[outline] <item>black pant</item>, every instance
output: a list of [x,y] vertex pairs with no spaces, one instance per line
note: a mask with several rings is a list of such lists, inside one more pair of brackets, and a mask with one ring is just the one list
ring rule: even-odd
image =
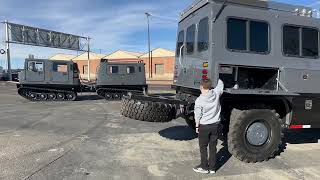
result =
[[[201,158],[201,168],[208,170],[216,170],[216,156],[217,150],[216,145],[217,147],[217,142],[219,130],[219,123],[214,123],[216,124],[204,125],[200,125],[199,130],[199,136],[198,134],[199,139],[199,143]],[[208,152],[207,150],[209,144],[209,162],[208,159]]]

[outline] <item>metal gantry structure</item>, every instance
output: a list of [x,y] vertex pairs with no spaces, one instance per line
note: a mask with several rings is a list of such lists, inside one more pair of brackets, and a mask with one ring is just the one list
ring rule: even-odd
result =
[[69,50],[82,51],[88,51],[88,77],[90,81],[90,37],[86,37],[59,32],[51,30],[24,25],[20,24],[12,23],[7,20],[3,22],[5,26],[5,34],[6,40],[5,38],[6,47],[5,52],[7,60],[7,71],[9,76],[9,80],[12,81],[11,65],[10,48],[10,44],[14,44],[29,45],[33,46],[53,48]]

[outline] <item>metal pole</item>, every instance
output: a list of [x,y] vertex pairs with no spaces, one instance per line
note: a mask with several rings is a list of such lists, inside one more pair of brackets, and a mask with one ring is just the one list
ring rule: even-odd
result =
[[87,64],[88,62],[88,81],[90,81],[90,39],[91,38],[87,37],[87,46],[88,60]]
[[9,76],[9,81],[12,81],[11,63],[10,60],[10,50],[9,35],[9,27],[8,22],[9,21],[5,20],[5,25],[6,41],[6,46],[7,62],[7,72]]
[[151,49],[150,34],[150,26],[149,17],[152,15],[149,13],[145,13],[147,17],[148,31],[148,49],[149,59],[148,58],[149,65],[149,78],[152,78],[152,71],[151,56]]

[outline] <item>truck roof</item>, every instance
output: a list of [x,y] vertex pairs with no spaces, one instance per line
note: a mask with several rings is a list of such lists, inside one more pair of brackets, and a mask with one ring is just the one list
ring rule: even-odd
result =
[[276,2],[265,0],[215,0],[195,0],[193,4],[191,5],[180,14],[180,21],[181,21],[197,10],[211,2],[218,3],[223,3],[249,7],[256,8],[260,8],[278,11],[282,11],[290,13],[294,13],[298,14],[304,9],[308,12],[312,12],[312,8],[304,6],[295,5],[291,5],[283,3]]

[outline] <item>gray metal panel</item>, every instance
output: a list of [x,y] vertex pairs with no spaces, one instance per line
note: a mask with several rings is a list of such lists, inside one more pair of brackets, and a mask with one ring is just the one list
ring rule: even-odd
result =
[[281,81],[283,82],[285,87],[287,88],[289,92],[306,93],[320,93],[320,88],[319,84],[320,76],[320,71],[318,70],[298,69],[289,68],[285,68],[281,73]]
[[[216,80],[218,77],[218,73],[217,69],[219,64],[230,64],[246,66],[267,67],[289,69],[302,69],[312,73],[313,79],[307,82],[303,81],[301,83],[298,75],[283,79],[282,80],[285,85],[292,84],[296,84],[290,86],[290,92],[309,93],[319,93],[320,88],[314,88],[312,84],[316,84],[316,78],[320,78],[320,74],[315,71],[320,71],[320,59],[314,59],[295,57],[288,57],[283,55],[282,50],[282,28],[284,24],[292,24],[310,27],[314,27],[320,29],[319,19],[300,16],[290,12],[255,8],[248,6],[241,6],[229,4],[225,7],[217,20],[212,24],[211,35],[212,55],[208,58],[211,74],[210,78]],[[237,17],[269,22],[270,28],[270,54],[261,54],[238,52],[231,51],[226,48],[227,32],[227,26],[226,22],[229,17]],[[195,12],[193,16],[189,16],[181,22],[179,24],[178,32],[183,29],[186,29],[191,23],[197,23],[196,17],[199,14],[211,13],[210,6],[212,6],[212,14],[215,15],[221,9],[221,4],[212,3]],[[197,85],[193,85],[191,81],[200,80],[195,77],[193,73],[183,74],[179,73],[178,81],[174,83],[176,85],[191,88],[198,88]],[[197,63],[201,61],[201,57],[197,55],[193,55],[190,59],[190,63],[186,63],[186,67],[191,73],[192,69],[197,69]],[[176,62],[176,66],[179,62],[177,57]],[[307,87],[302,88],[302,86],[311,86]],[[187,79],[187,81],[182,80]]]

